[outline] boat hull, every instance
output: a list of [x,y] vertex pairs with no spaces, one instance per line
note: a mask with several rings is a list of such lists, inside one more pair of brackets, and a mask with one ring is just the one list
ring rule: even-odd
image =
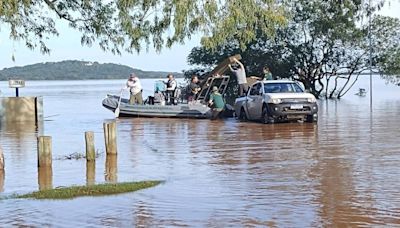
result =
[[[121,99],[120,110],[119,117],[147,117],[170,118],[194,118],[201,119],[208,118],[210,114],[210,108],[204,105],[200,104],[190,105],[186,104],[170,105],[130,105],[129,100],[125,99]],[[118,105],[119,96],[109,95],[103,101],[102,103],[104,107],[114,112]]]

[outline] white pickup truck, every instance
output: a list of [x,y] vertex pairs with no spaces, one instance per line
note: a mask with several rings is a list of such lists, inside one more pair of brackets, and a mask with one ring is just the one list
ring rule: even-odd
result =
[[318,118],[318,107],[315,96],[304,91],[303,86],[299,83],[294,81],[276,80],[268,80],[266,81],[258,81],[251,86],[246,96],[244,97],[237,98],[235,102],[235,113],[238,118],[242,120],[259,120],[264,123],[272,123],[280,121],[299,120],[303,120],[307,122],[316,122]]

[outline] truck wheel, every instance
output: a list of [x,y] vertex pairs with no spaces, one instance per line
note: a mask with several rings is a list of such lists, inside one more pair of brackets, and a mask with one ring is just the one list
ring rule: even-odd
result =
[[273,117],[270,116],[268,110],[267,106],[264,105],[263,108],[262,113],[262,117],[261,119],[262,123],[266,124],[273,123],[275,122],[273,118]]
[[306,122],[310,123],[317,122],[318,118],[317,116],[315,117],[312,115],[307,115],[306,118]]
[[239,120],[245,122],[243,121],[247,121],[247,118],[244,108],[241,108],[240,115],[239,116]]

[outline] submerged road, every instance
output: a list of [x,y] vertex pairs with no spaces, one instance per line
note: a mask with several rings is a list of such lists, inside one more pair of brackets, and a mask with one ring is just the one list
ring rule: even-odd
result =
[[[100,152],[104,151],[102,123],[105,119],[112,118],[112,114],[100,107],[101,99],[111,88],[117,90],[121,81],[90,81],[85,82],[55,82],[49,86],[38,82],[25,92],[45,95],[45,116],[56,115],[44,121],[44,127],[38,130],[35,126],[3,125],[0,130],[0,142],[3,147],[7,164],[5,177],[0,176],[0,197],[18,193],[34,191],[41,187],[53,187],[85,184],[88,180],[96,183],[154,179],[167,181],[162,185],[139,192],[107,197],[87,197],[64,201],[17,200],[9,199],[0,201],[0,226],[47,226],[64,227],[79,226],[96,227],[101,226],[122,227],[141,226],[146,227],[193,226],[197,227],[256,226],[287,227],[400,225],[400,141],[400,106],[399,89],[377,80],[375,106],[371,112],[367,99],[351,95],[340,101],[320,101],[320,119],[318,124],[299,123],[268,125],[256,123],[244,123],[231,119],[222,121],[167,119],[118,119],[118,160],[110,163],[103,154],[97,161],[96,167],[91,167],[92,173],[87,174],[85,160],[64,160],[65,155],[84,151],[84,131],[94,130],[96,145]],[[53,136],[54,156],[52,176],[39,175],[36,166],[36,137],[39,133]],[[58,93],[61,87],[67,93]]]

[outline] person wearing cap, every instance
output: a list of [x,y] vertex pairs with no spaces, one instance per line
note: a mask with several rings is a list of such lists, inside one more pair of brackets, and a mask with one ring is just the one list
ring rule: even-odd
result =
[[209,105],[211,108],[211,119],[216,119],[223,110],[225,106],[225,103],[223,98],[219,91],[218,87],[214,86],[212,89],[212,93],[210,94]]
[[136,73],[131,73],[126,85],[126,88],[129,89],[130,93],[130,98],[129,102],[131,105],[135,104],[139,104],[139,105],[143,104],[142,92],[142,90],[143,92],[141,83],[139,79],[135,74]]
[[177,88],[177,83],[172,74],[168,74],[167,79],[168,77],[168,81],[167,82],[163,82],[165,83],[167,88],[166,89],[167,104],[169,105],[177,103],[175,101],[175,96],[174,98],[175,91]]

